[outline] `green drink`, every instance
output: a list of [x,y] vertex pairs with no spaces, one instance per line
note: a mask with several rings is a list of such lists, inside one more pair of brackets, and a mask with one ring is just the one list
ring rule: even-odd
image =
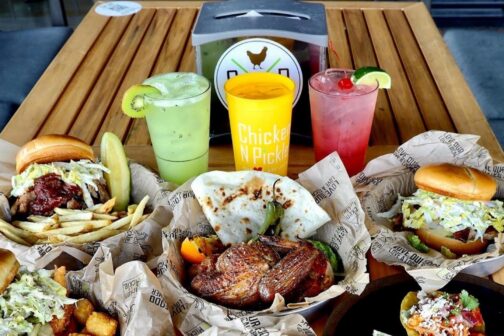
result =
[[[167,73],[146,79],[141,86],[134,86],[127,91],[123,100],[123,111],[130,116],[138,117],[145,116],[159,171],[162,178],[168,181],[180,184],[208,170],[209,131],[210,117],[210,84],[204,77],[191,73]],[[129,106],[133,111],[127,111]]]

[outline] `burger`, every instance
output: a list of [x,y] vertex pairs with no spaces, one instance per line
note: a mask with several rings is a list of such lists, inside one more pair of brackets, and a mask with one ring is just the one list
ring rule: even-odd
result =
[[[67,296],[66,282],[65,277],[66,269],[62,267],[52,270],[41,269],[31,272],[24,267],[20,267],[19,263],[12,252],[4,249],[0,249],[0,335],[11,336],[19,335],[46,336],[78,335],[87,336],[112,336],[116,334],[118,322],[107,314],[95,311],[92,303],[86,299],[74,299]],[[83,327],[85,329],[77,334]]]
[[496,192],[497,186],[495,179],[490,176],[472,168],[456,166],[447,163],[424,166],[415,172],[414,181],[418,190],[408,197],[399,196],[398,201],[391,210],[380,215],[392,219],[395,229],[411,231],[407,238],[411,245],[422,252],[427,252],[430,247],[439,251],[448,258],[453,258],[466,254],[478,254],[484,251],[499,233],[503,231],[504,221],[504,210],[502,201],[492,199]]
[[12,177],[11,206],[11,215],[21,219],[33,215],[52,216],[56,207],[72,209],[86,209],[97,203],[103,203],[110,199],[104,175],[108,170],[105,166],[97,162],[92,149],[89,145],[74,137],[63,135],[45,135],[28,142],[21,148],[16,157],[16,165],[17,175]]
[[400,308],[400,317],[401,323],[409,336],[453,335],[480,336],[485,336],[485,323],[482,316],[479,305],[479,301],[465,290],[463,290],[459,293],[455,294],[439,291],[428,293],[422,291],[414,292],[410,292],[403,298]]

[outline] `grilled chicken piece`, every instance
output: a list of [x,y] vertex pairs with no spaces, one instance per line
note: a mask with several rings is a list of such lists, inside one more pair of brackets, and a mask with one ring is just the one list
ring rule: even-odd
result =
[[271,269],[279,259],[275,251],[266,245],[259,243],[247,244],[243,243],[234,245],[226,250],[218,257],[214,268],[212,260],[205,260],[203,266],[197,271],[201,272],[191,280],[191,286],[196,293],[202,297],[226,306],[240,308],[246,308],[259,302],[259,294],[258,289],[259,283],[264,274]]
[[[297,302],[301,301],[306,297],[314,296],[331,286],[333,279],[332,269],[324,254],[307,242],[295,242],[285,241],[289,245],[297,244],[297,248],[291,251],[262,278],[259,285],[259,291],[261,299],[264,303],[269,303],[273,302],[276,293],[280,294],[289,302]],[[276,240],[275,244],[279,243]]]
[[201,263],[193,264],[190,265],[188,272],[190,279],[192,279],[198,275],[210,272],[216,272],[215,265],[220,254],[212,254],[212,255],[205,258]]
[[306,297],[315,296],[331,286],[334,277],[331,266],[324,254],[317,249],[310,243],[305,241],[295,242],[282,239],[278,237],[260,236],[258,241],[251,244],[237,244],[232,246],[219,255],[215,254],[207,258],[200,264],[190,266],[189,273],[192,278],[191,286],[196,294],[213,302],[230,307],[243,309],[256,307],[273,302],[276,293],[280,294],[289,302],[300,302]]

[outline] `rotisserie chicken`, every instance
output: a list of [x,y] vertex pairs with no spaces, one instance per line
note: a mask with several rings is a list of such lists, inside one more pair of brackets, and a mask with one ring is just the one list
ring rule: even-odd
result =
[[271,236],[260,236],[258,240],[252,243],[242,243],[233,245],[220,254],[214,254],[206,258],[202,263],[192,265],[189,273],[192,278],[191,287],[196,294],[210,301],[230,307],[242,309],[258,308],[273,302],[276,293],[280,294],[289,302],[300,302],[306,297],[314,296],[331,286],[333,282],[333,275],[332,268],[325,255],[307,241],[294,242]]

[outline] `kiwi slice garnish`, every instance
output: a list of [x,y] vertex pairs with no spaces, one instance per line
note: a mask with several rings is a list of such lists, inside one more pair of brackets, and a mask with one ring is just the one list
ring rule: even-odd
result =
[[122,101],[122,111],[127,115],[132,118],[143,118],[145,115],[145,106],[146,108],[145,99],[145,95],[159,95],[160,91],[154,87],[147,85],[134,85],[125,92]]

